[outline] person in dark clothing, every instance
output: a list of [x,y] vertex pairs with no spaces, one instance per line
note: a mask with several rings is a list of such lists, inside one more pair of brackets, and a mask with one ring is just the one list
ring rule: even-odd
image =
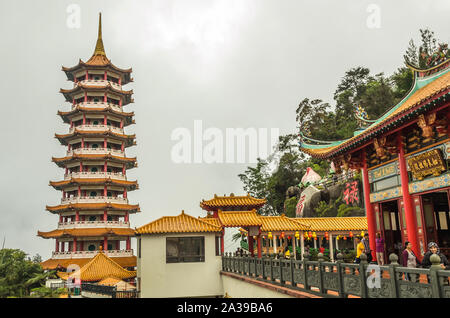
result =
[[422,267],[426,268],[430,268],[432,264],[430,260],[431,254],[435,254],[439,256],[441,260],[440,264],[441,268],[446,270],[450,270],[450,264],[445,255],[441,253],[440,252],[438,245],[434,242],[430,242],[428,245],[428,250],[425,254],[422,260]]
[[[402,254],[402,260],[401,262],[403,267],[414,268],[421,264],[420,263],[413,251],[412,249],[412,245],[409,241],[405,241],[405,248]],[[410,280],[410,277],[408,273],[405,273],[405,280]]]

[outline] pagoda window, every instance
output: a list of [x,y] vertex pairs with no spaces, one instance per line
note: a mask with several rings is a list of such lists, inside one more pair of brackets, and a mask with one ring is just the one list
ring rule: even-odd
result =
[[97,192],[93,191],[91,191],[90,194],[91,197],[96,197],[97,196]]
[[98,144],[93,144],[92,147],[93,148],[95,149],[99,147]]
[[94,120],[93,123],[93,125],[99,125],[99,122],[96,120]]
[[99,102],[99,99],[98,98],[94,98],[93,101],[95,102]]
[[[112,197],[112,192],[107,192],[107,196],[110,197]],[[109,221],[109,216],[108,219]]]
[[89,221],[93,222],[97,220],[97,217],[95,216],[89,216]]
[[107,244],[107,250],[112,250],[113,249],[112,244]]
[[94,244],[90,244],[88,247],[88,250],[91,251],[95,251],[96,250],[96,246]]
[[112,169],[111,168],[107,168],[107,172],[112,172]]
[[[112,216],[107,216],[107,221],[112,221],[113,220]],[[111,196],[109,194],[108,192],[108,196]]]
[[97,167],[93,167],[92,169],[91,167],[91,172],[98,172],[98,171]]

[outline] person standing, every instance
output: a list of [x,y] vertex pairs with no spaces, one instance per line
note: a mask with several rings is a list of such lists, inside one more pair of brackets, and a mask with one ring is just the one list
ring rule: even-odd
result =
[[[402,266],[405,267],[412,268],[416,268],[419,263],[420,265],[420,263],[412,250],[412,245],[409,241],[405,241],[405,248],[402,254]],[[410,275],[407,273],[405,273],[405,280],[410,280]]]
[[426,268],[430,268],[432,264],[430,260],[431,254],[435,254],[439,256],[441,260],[440,265],[442,269],[450,270],[450,264],[445,255],[440,253],[440,251],[438,245],[434,242],[430,242],[428,245],[428,250],[425,254],[422,260],[422,267]]
[[367,256],[367,261],[369,264],[372,260],[372,257],[369,240],[369,236],[367,232],[366,234],[365,232],[364,237],[361,242],[363,243],[364,247],[364,252]]
[[364,253],[364,245],[359,236],[357,236],[355,237],[356,249],[356,254],[355,263],[360,263],[361,260],[360,259],[361,254]]
[[384,240],[381,236],[380,232],[377,232],[376,235],[376,254],[377,264],[380,265],[384,265],[384,257],[385,245]]

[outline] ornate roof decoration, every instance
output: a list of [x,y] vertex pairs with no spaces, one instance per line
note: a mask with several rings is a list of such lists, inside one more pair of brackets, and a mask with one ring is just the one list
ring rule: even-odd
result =
[[136,234],[151,234],[174,233],[194,233],[221,232],[222,228],[219,226],[195,217],[185,214],[183,209],[181,214],[177,216],[165,216],[149,223],[136,229]]
[[323,158],[332,158],[346,153],[350,150],[362,145],[372,142],[373,138],[378,136],[417,116],[424,112],[429,105],[434,106],[440,101],[446,98],[450,92],[450,72],[449,63],[443,62],[447,65],[445,69],[426,77],[420,77],[415,73],[414,85],[408,94],[396,105],[358,134],[345,140],[333,141],[325,141],[315,140],[305,136],[300,131],[300,147],[302,151],[309,154],[314,157]]
[[114,277],[120,279],[127,279],[136,277],[136,271],[129,271],[125,269],[115,261],[107,256],[103,252],[99,252],[96,256],[91,259],[91,260],[78,270],[74,272],[69,273],[65,272],[58,272],[57,274],[61,279],[66,280],[70,278],[79,278],[83,281],[100,281],[106,278],[110,277]]

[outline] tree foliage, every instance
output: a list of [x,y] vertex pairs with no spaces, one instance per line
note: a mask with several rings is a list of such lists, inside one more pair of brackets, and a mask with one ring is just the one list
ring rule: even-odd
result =
[[31,289],[40,287],[44,284],[46,279],[55,274],[50,272],[45,272],[37,261],[41,259],[39,255],[37,255],[32,259],[28,258],[26,253],[18,249],[0,249],[0,298],[11,297],[25,297],[30,295]]

